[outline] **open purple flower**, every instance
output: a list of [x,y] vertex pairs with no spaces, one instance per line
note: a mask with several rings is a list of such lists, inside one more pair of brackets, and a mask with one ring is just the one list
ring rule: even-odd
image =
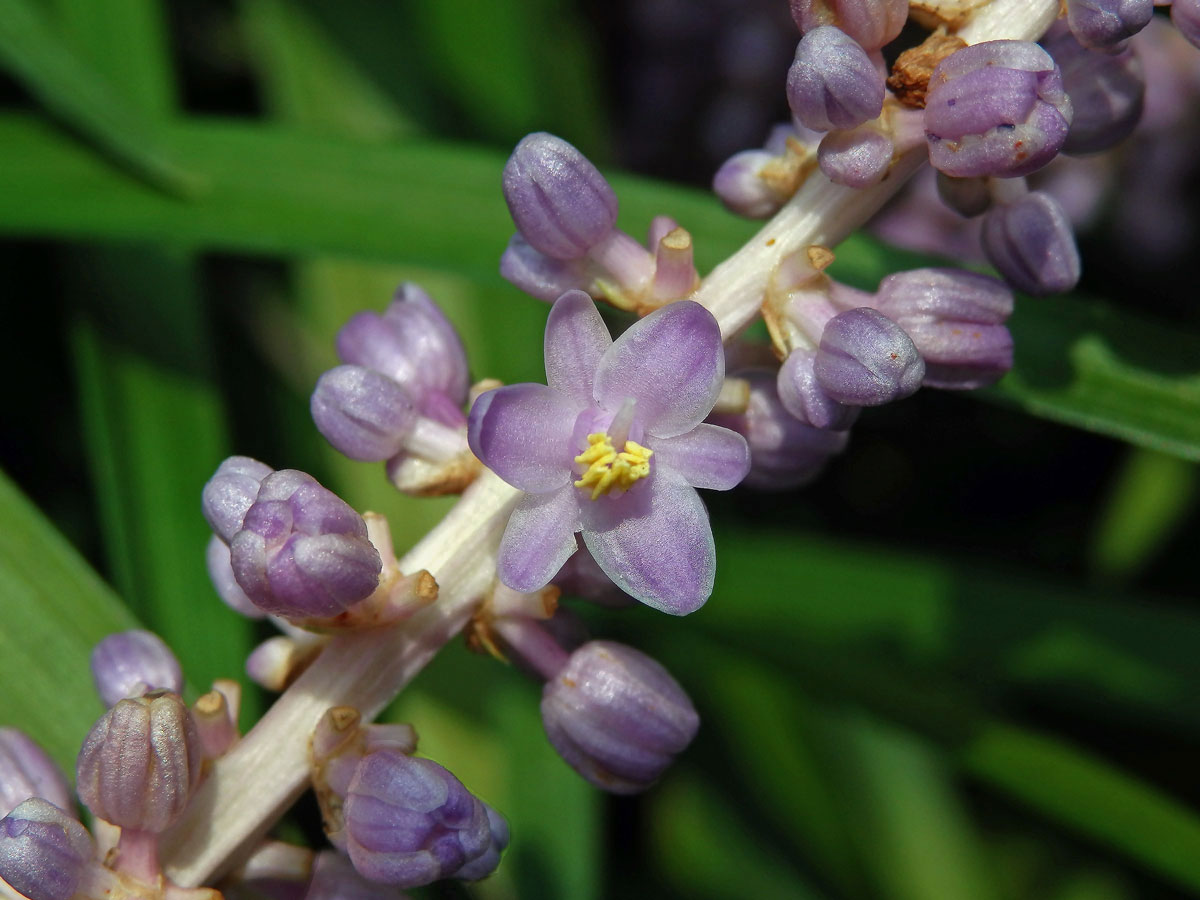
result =
[[720,330],[713,316],[701,305],[683,300],[652,312],[613,342],[592,300],[581,291],[568,291],[555,302],[546,324],[545,355],[548,385],[516,384],[482,394],[470,412],[468,437],[472,451],[504,480],[527,493],[509,520],[500,548],[498,570],[504,584],[527,593],[544,587],[576,549],[577,531],[605,573],[623,590],[651,607],[679,615],[695,611],[710,595],[716,563],[708,515],[694,488],[731,489],[743,479],[749,469],[749,452],[744,437],[728,429],[702,422],[715,403],[725,373]]

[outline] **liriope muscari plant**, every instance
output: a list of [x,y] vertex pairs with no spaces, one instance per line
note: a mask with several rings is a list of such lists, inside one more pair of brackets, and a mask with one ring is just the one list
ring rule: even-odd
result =
[[[1141,68],[1127,40],[1151,20],[1151,0],[992,0],[988,3],[925,2],[911,12],[904,0],[791,0],[801,39],[784,86],[794,119],[720,168],[713,189],[733,212],[769,220],[745,246],[701,278],[687,229],[666,214],[651,220],[645,244],[616,227],[619,199],[601,173],[565,139],[541,132],[524,138],[497,177],[517,228],[499,263],[500,275],[549,306],[544,343],[545,385],[471,381],[461,341],[430,295],[405,283],[384,310],[358,313],[335,337],[342,364],[319,377],[310,402],[316,428],[348,458],[383,464],[395,488],[417,497],[461,492],[459,504],[424,538],[398,558],[384,518],[357,512],[306,473],[239,456],[219,463],[200,503],[213,532],[206,559],[217,594],[234,609],[279,628],[246,661],[251,678],[282,695],[251,732],[237,733],[238,686],[222,680],[190,707],[182,700],[183,674],[169,647],[146,631],[112,635],[95,648],[91,668],[107,710],[83,741],[76,768],[76,796],[94,817],[90,832],[74,816],[75,802],[61,773],[25,734],[0,728],[0,877],[31,900],[114,897],[212,898],[247,887],[274,896],[383,898],[442,879],[482,880],[499,866],[510,834],[504,817],[437,762],[420,756],[414,727],[371,721],[446,643],[466,630],[476,644],[544,681],[541,711],[547,738],[569,766],[601,790],[632,794],[653,785],[696,735],[700,720],[685,690],[660,664],[631,646],[570,636],[557,611],[560,592],[612,604],[640,602],[670,615],[687,615],[711,599],[718,553],[699,490],[794,488],[843,448],[862,409],[902,400],[922,387],[965,391],[995,382],[1012,367],[1012,288],[1036,295],[1071,289],[1079,277],[1079,252],[1060,204],[1023,180],[1060,154],[1105,151],[1130,133],[1141,110]],[[868,293],[827,276],[837,246],[927,161],[937,171],[942,201],[963,217],[982,217],[981,249],[1000,277],[946,268],[893,272]],[[307,849],[263,839],[273,822],[311,785],[318,798],[330,846]],[[1175,0],[1170,17],[1192,43],[1200,42],[1197,0]],[[883,53],[910,20],[928,33],[885,65]],[[636,318],[614,339],[596,305],[600,301]],[[765,320],[769,345],[742,337],[756,318]]]

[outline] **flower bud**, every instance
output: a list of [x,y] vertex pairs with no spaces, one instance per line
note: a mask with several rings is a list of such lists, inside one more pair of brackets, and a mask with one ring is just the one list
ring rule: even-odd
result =
[[476,881],[491,875],[499,865],[502,853],[509,843],[510,835],[506,820],[488,804],[481,801],[488,819],[491,841],[489,847],[477,858],[468,862],[455,873],[454,877],[461,880]]
[[1083,46],[1099,49],[1114,48],[1146,27],[1153,16],[1154,0],[1066,0],[1068,26],[1071,32]]
[[740,152],[731,157],[720,166],[714,176],[712,186],[714,191],[725,206],[736,214],[749,218],[767,218],[779,210],[787,200],[787,196],[776,190],[772,183],[760,176],[764,167],[776,159],[775,155],[765,150],[752,149]]
[[261,481],[274,470],[265,464],[246,456],[231,456],[223,462],[203,489],[202,498],[203,514],[215,533],[227,544],[241,528],[244,515],[257,496]]
[[378,552],[369,541],[364,520],[352,508],[305,473],[294,470],[282,470],[264,478],[257,500],[246,512],[243,527],[230,543],[232,569],[239,585],[256,605],[269,613],[292,617],[335,616],[372,593],[377,586],[382,564]]
[[201,775],[201,746],[189,711],[177,694],[163,692],[118,701],[93,727],[84,742],[77,760],[76,780],[79,797],[95,816],[123,828],[159,834],[175,822],[184,810]]
[[865,307],[841,313],[829,321],[825,328],[813,363],[814,373],[822,388],[838,402],[856,406],[877,406],[909,396],[919,388],[925,372],[924,361],[911,340],[901,327],[878,311]]
[[738,373],[750,383],[749,398],[743,414],[710,416],[709,421],[737,431],[745,437],[751,452],[751,470],[742,484],[760,490],[784,490],[805,484],[819,472],[829,457],[842,451],[848,439],[848,432],[816,428],[797,418],[785,409],[778,396],[775,375],[765,370]]
[[355,867],[366,879],[412,888],[455,875],[466,864],[484,855],[494,842],[485,805],[475,797],[450,772],[434,762],[389,750],[371,752],[360,762],[351,781],[343,807],[347,850]]
[[355,870],[350,860],[337,851],[328,850],[317,854],[307,892],[303,894],[303,900],[406,900],[394,885],[369,882]]
[[925,385],[939,388],[972,389],[994,382],[1012,367],[1013,339],[1004,323],[1013,310],[1013,294],[999,281],[984,275],[948,269],[919,269],[890,275],[881,282],[876,301],[877,309],[897,323],[909,336],[925,360]]
[[[386,376],[400,386],[424,414],[443,421],[438,411],[446,404],[436,402],[434,398],[448,399],[456,409],[464,403],[469,385],[469,373],[464,349],[456,330],[427,293],[414,283],[403,283],[397,289],[392,301],[382,315],[368,311],[354,315],[339,332],[336,340],[339,357],[344,363],[369,369]],[[458,425],[465,419],[459,409],[445,424]]]
[[1071,98],[1074,114],[1062,152],[1077,154],[1097,152],[1111,148],[1130,135],[1141,118],[1145,91],[1145,82],[1140,61],[1131,49],[1114,52],[1090,50],[1080,45],[1070,31],[1055,28],[1043,40],[1043,44],[1060,68],[1065,89]]
[[1028,174],[1046,165],[1058,152],[1065,141],[1072,115],[1071,102],[1063,88],[1062,78],[1050,55],[1034,43],[1007,40],[986,42],[962,48],[940,61],[931,78],[925,106],[925,127],[932,166],[954,177],[986,176],[1011,177]]
[[805,34],[821,26],[832,25],[840,29],[868,51],[879,49],[899,35],[907,19],[908,3],[903,0],[790,0],[792,16],[801,32]]
[[1049,294],[1067,291],[1075,286],[1080,276],[1081,264],[1071,225],[1057,200],[1047,193],[1035,190],[1011,203],[993,208],[984,216],[981,239],[985,255],[1006,281],[1018,289],[1032,294]]
[[565,761],[590,783],[604,790],[621,794],[637,793],[649,787],[691,741],[699,726],[699,717],[683,689],[660,664],[632,648],[612,642],[592,641],[573,652],[565,668],[545,685],[541,706],[542,719],[549,740]]
[[799,44],[787,77],[787,98],[793,114],[805,127],[819,131],[852,128],[878,116],[882,110],[885,88],[883,76],[861,46],[837,27],[821,26],[806,33]]
[[535,249],[554,259],[566,260],[580,258],[611,233],[615,225],[618,209],[617,197],[603,176],[574,146],[551,134],[541,132],[528,135],[518,144],[506,164],[503,174],[503,194],[518,230]]
[[351,459],[361,461],[383,461],[400,452],[416,421],[417,412],[412,399],[402,386],[391,378],[370,369],[355,365],[342,365],[323,373],[318,380],[310,401],[311,414],[318,430],[340,452]]
[[206,564],[209,576],[221,600],[234,611],[247,618],[256,619],[265,618],[266,613],[255,605],[238,584],[231,565],[231,556],[229,546],[216,535],[212,536],[206,549]]
[[893,158],[894,148],[892,140],[871,126],[866,126],[856,129],[835,131],[827,134],[820,144],[818,150],[818,162],[821,170],[832,182],[854,188],[864,188],[879,183],[887,173]]
[[70,808],[73,803],[72,795],[64,777],[50,757],[29,737],[15,728],[3,727],[0,731],[0,815],[6,815],[21,803],[31,797],[40,797],[61,808]]
[[500,272],[502,277],[524,292],[534,297],[551,303],[568,290],[587,288],[589,280],[584,274],[584,260],[561,260],[548,257],[531,246],[519,232],[514,234],[501,257]]
[[858,407],[846,405],[835,400],[821,385],[817,379],[814,369],[816,350],[796,349],[790,353],[778,372],[776,383],[776,389],[779,400],[787,412],[801,422],[818,429],[836,431],[847,430],[858,416]]
[[91,670],[97,691],[106,706],[112,706],[122,699],[135,697],[154,691],[182,692],[183,678],[180,664],[170,649],[157,635],[145,630],[133,630],[106,636],[93,650],[90,659]]
[[1170,16],[1172,23],[1179,31],[1193,46],[1200,47],[1200,0],[1172,0]]
[[0,821],[0,877],[13,888],[31,900],[69,900],[75,893],[85,869],[95,853],[92,839],[85,827],[57,806],[38,796],[23,802]]

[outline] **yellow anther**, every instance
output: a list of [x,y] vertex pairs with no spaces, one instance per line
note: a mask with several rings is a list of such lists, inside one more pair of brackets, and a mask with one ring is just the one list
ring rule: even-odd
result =
[[649,461],[653,451],[632,441],[626,441],[623,452],[617,453],[607,433],[594,433],[587,436],[589,447],[575,458],[575,462],[587,467],[580,479],[573,483],[577,487],[591,490],[590,499],[594,500],[614,489],[628,490],[636,481],[649,475],[650,469]]

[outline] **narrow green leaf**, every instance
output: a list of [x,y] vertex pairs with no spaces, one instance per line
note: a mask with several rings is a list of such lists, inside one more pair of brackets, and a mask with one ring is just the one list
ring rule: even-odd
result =
[[158,128],[115,90],[108,79],[72,51],[53,29],[41,10],[26,0],[0,0],[0,61],[52,113],[65,124],[79,132],[130,171],[151,185],[178,195],[189,195],[200,189],[201,181],[174,157],[163,142]]
[[112,632],[138,627],[136,619],[56,530],[4,475],[0,472],[0,614],[5,624],[0,631],[0,656],[6,668],[6,689],[0,693],[0,723],[20,727],[42,744],[65,772],[72,773],[81,740],[103,709],[93,687],[87,660],[94,644]]

